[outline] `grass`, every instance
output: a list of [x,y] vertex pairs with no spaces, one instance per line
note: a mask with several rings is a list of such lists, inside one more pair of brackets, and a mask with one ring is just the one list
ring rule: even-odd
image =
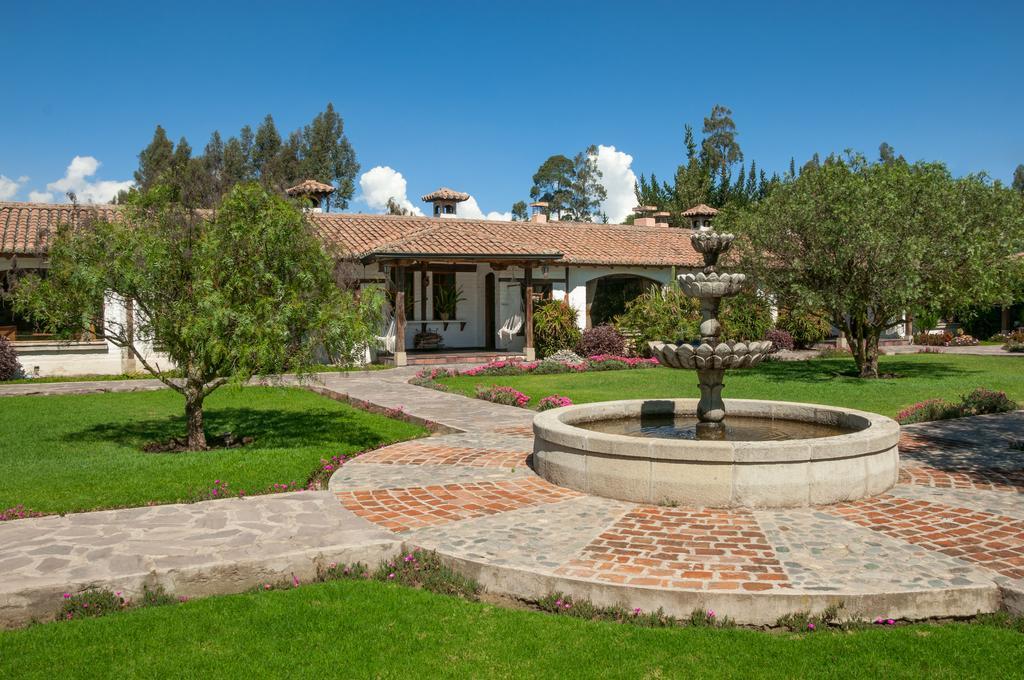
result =
[[133,610],[104,617],[40,625],[21,630],[0,632],[0,677],[51,678],[57,668],[63,677],[163,678],[168,677],[457,677],[461,678],[522,677],[582,678],[757,677],[918,678],[1017,677],[1024,662],[1024,637],[1014,631],[981,624],[916,625],[842,633],[772,634],[752,630],[699,628],[655,629],[507,609],[372,581],[337,581],[292,589],[201,599],[178,605]]
[[215,479],[228,482],[233,489],[256,493],[275,483],[305,482],[324,457],[358,451],[425,434],[418,426],[368,413],[298,388],[269,387],[220,388],[206,400],[206,428],[209,435],[228,431],[255,437],[254,443],[242,448],[173,454],[142,453],[141,445],[184,433],[183,399],[171,390],[83,395],[2,397],[0,404],[0,509],[21,504],[32,510],[54,513],[183,501],[211,488]]
[[[850,358],[836,358],[764,363],[755,369],[728,371],[725,378],[725,397],[764,399],[817,403],[859,409],[894,417],[904,407],[925,399],[938,397],[952,399],[979,387],[1005,391],[1011,399],[1024,403],[1024,363],[1013,358],[942,354],[881,356],[880,371],[901,376],[893,379],[865,380],[858,378]],[[531,397],[531,406],[552,393],[567,396],[577,403],[617,399],[645,398],[698,397],[696,372],[658,368],[574,374],[459,377],[439,380],[456,392],[472,396],[477,385],[509,385]]]
[[[106,374],[63,376],[29,377],[0,381],[0,385],[35,384],[45,384],[67,382],[88,382],[156,379],[147,371],[127,374]],[[335,373],[365,371],[386,370],[393,367],[380,364],[369,364],[358,366],[344,366],[325,364],[312,367],[312,373]]]

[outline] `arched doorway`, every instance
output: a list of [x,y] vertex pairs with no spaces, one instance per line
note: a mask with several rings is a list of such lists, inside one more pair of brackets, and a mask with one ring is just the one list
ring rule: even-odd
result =
[[587,297],[586,324],[587,328],[613,322],[616,317],[624,313],[628,303],[652,288],[662,286],[657,280],[632,274],[614,274],[592,280],[587,283]]

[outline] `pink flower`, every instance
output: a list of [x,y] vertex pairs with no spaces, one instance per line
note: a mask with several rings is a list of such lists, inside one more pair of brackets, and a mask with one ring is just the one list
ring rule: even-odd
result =
[[389,579],[393,579],[395,577],[395,573],[389,573],[387,578]]
[[332,569],[336,568],[337,564],[338,563],[332,562],[328,565],[329,570],[330,569]]
[[264,584],[264,589],[266,590],[270,590],[271,588],[271,584],[267,583],[268,584]]
[[293,586],[297,588],[300,584],[299,580],[297,578],[294,574],[292,574],[293,578]]
[[633,615],[636,616],[640,615],[642,612],[641,608],[638,607],[633,609]]
[[894,625],[895,623],[895,621],[891,618],[886,621],[887,625]]
[[65,592],[64,594],[63,592],[63,599],[69,599],[72,597],[70,593]]
[[815,624],[813,623],[809,623],[808,625],[808,629],[813,631],[814,629],[815,631]]

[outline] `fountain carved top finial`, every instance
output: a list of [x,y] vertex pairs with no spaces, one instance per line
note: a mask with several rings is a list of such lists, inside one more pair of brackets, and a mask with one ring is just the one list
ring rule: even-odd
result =
[[719,256],[730,249],[735,238],[733,234],[725,233],[719,233],[713,230],[702,230],[691,234],[691,243],[696,251],[702,253],[706,267],[706,271],[713,271],[718,261]]

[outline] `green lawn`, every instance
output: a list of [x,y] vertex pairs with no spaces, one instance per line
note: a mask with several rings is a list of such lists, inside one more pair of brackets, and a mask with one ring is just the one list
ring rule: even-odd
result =
[[[939,397],[953,399],[978,387],[1003,390],[1013,399],[1024,403],[1024,358],[937,354],[882,356],[880,371],[899,375],[896,379],[863,380],[857,377],[852,360],[843,358],[765,363],[754,369],[726,372],[724,395],[728,398],[754,398],[817,403],[854,408],[895,416],[902,408],[924,399]],[[531,375],[509,377],[489,376],[447,378],[441,381],[456,391],[472,396],[477,384],[512,386],[531,397],[533,406],[542,397],[556,393],[569,397],[576,403],[618,399],[699,397],[695,372],[657,368],[577,374]]]
[[188,500],[199,490],[208,490],[217,478],[251,494],[277,483],[304,482],[323,459],[425,434],[423,428],[361,411],[301,389],[277,387],[223,388],[213,393],[206,401],[206,428],[209,435],[229,431],[255,437],[255,442],[243,448],[174,454],[149,454],[139,450],[145,442],[165,440],[184,433],[183,397],[171,391],[85,395],[2,397],[0,404],[0,509],[20,504],[39,512],[67,512]]
[[653,629],[499,608],[377,582],[339,581],[287,590],[209,598],[178,605],[135,610],[102,618],[53,623],[0,633],[0,677],[52,678],[56,670],[67,678],[268,677],[439,677],[664,678],[673,677],[1002,678],[1018,676],[1024,663],[1024,636],[1011,630],[976,624],[922,625],[844,633],[823,632],[801,635],[701,628]]

